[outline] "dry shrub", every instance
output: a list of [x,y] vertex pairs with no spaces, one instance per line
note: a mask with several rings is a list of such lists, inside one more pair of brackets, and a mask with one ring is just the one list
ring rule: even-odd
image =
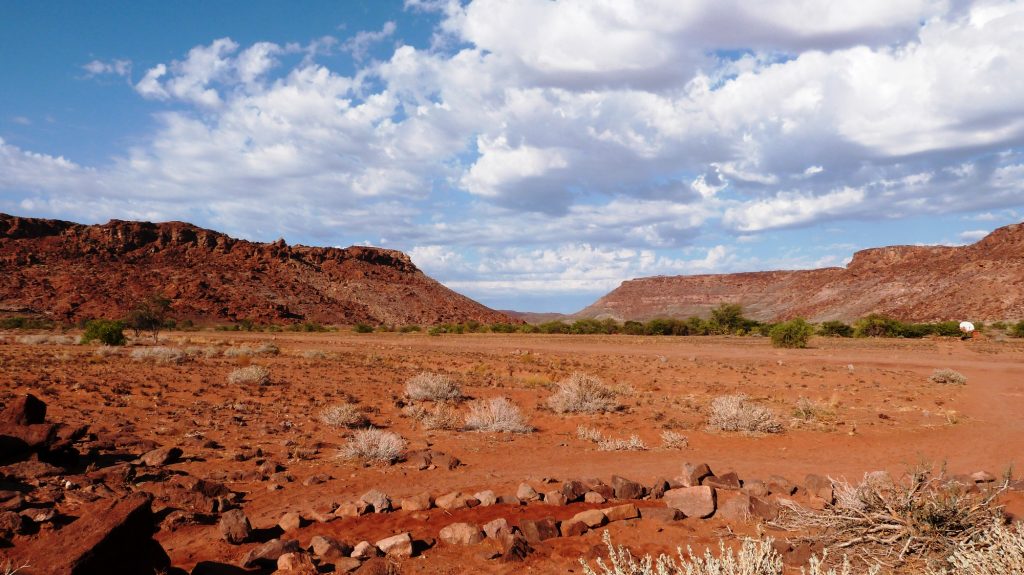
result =
[[429,430],[451,430],[458,429],[461,424],[461,418],[458,410],[447,403],[436,403],[432,409],[423,411],[421,417],[417,418],[424,429]]
[[[695,555],[689,546],[685,555],[679,547],[676,558],[662,553],[656,559],[649,555],[637,559],[626,547],[613,545],[608,531],[604,531],[602,539],[608,550],[608,562],[601,558],[596,559],[596,568],[590,566],[589,562],[583,558],[579,559],[585,575],[784,575],[783,559],[773,545],[771,537],[759,540],[743,539],[738,553],[726,546],[723,540],[719,540],[719,555],[715,558],[708,549],[702,556]],[[827,569],[822,561],[813,556],[807,566],[809,570],[801,569],[802,575],[855,575],[855,571],[845,558],[839,570]],[[878,575],[880,568],[876,566],[860,572],[864,575]]]
[[181,349],[162,346],[154,347],[141,347],[133,349],[130,356],[133,361],[145,361],[160,364],[174,364],[181,363],[186,359],[186,355]]
[[94,357],[104,358],[120,354],[119,348],[111,346],[103,346],[96,349],[93,353]]
[[772,411],[767,408],[747,402],[747,396],[742,395],[721,396],[714,399],[711,404],[708,425],[712,429],[720,431],[732,431],[766,433],[778,433],[782,431],[782,425],[777,422]]
[[1002,508],[995,503],[1001,488],[981,493],[970,493],[962,486],[928,470],[916,470],[898,481],[886,473],[866,474],[862,483],[853,485],[843,480],[833,480],[836,503],[821,510],[806,509],[791,502],[783,504],[783,511],[776,526],[795,531],[815,530],[819,534],[814,538],[829,547],[855,550],[860,556],[873,562],[891,565],[903,564],[908,558],[932,560],[979,539],[992,524],[1002,519]]
[[269,384],[270,380],[270,371],[265,367],[258,365],[251,365],[246,367],[236,369],[231,372],[228,377],[228,383],[234,385],[240,384],[263,385]]
[[465,428],[471,430],[489,432],[524,433],[529,433],[533,431],[533,427],[529,425],[516,404],[503,396],[485,401],[476,402],[470,406],[469,411],[465,417]]
[[355,406],[349,403],[341,403],[328,406],[321,410],[319,417],[320,421],[327,425],[334,427],[359,427],[368,424],[366,416]]
[[682,449],[688,447],[688,438],[680,433],[670,430],[666,430],[661,433],[662,445],[665,449]]
[[15,340],[18,344],[33,345],[69,345],[76,344],[77,340],[75,337],[66,335],[40,334],[16,336]]
[[605,437],[599,430],[581,425],[577,429],[577,437],[582,440],[588,441],[597,444],[599,451],[643,451],[647,449],[646,445],[637,435],[633,434],[627,439],[621,439]]
[[356,431],[348,443],[342,448],[341,456],[350,459],[356,459],[368,463],[384,463],[391,464],[399,460],[406,446],[406,442],[402,437],[395,433],[378,429],[372,428]]
[[406,381],[405,393],[408,398],[415,401],[457,401],[462,398],[461,386],[446,375],[428,372],[423,372]]
[[603,434],[597,429],[582,425],[577,427],[577,438],[581,440],[597,443],[603,440]]
[[929,378],[930,381],[941,384],[965,385],[968,378],[961,373],[948,368],[936,369]]
[[1009,527],[997,522],[992,525],[974,541],[958,544],[947,559],[949,567],[930,572],[930,575],[1000,575],[1024,573],[1024,533],[1020,523]]
[[302,357],[306,359],[325,359],[329,356],[323,351],[319,350],[307,350],[302,352]]
[[621,407],[615,398],[616,394],[613,390],[605,386],[599,378],[575,371],[569,378],[558,383],[559,390],[548,398],[547,405],[558,414],[571,413],[593,413],[615,411]]

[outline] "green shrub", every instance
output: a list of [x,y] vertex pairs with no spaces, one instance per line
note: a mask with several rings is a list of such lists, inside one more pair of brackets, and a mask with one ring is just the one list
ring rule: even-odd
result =
[[1009,327],[1007,323],[1002,321],[997,321],[992,323],[990,327],[997,330],[1005,330]]
[[123,333],[124,325],[121,321],[96,319],[87,322],[85,326],[85,331],[81,339],[81,343],[85,344],[94,341],[98,341],[105,345],[118,346],[126,344],[126,339]]
[[571,328],[569,324],[561,321],[552,321],[539,324],[537,327],[540,333],[551,334],[569,334]]
[[805,348],[810,338],[814,331],[813,327],[801,318],[797,318],[776,325],[769,331],[773,347],[794,348]]
[[307,321],[299,323],[292,324],[287,327],[287,331],[312,333],[315,332],[326,332],[330,330],[324,326],[316,322]]
[[420,332],[422,328],[418,325],[406,325],[399,329],[400,333]]
[[899,337],[904,329],[903,323],[882,314],[871,314],[857,320],[853,326],[853,333],[854,337]]
[[837,320],[830,320],[821,323],[818,328],[818,333],[823,336],[836,337],[853,337],[854,329],[849,325]]
[[353,331],[357,333],[371,333],[375,330],[370,325],[363,323],[358,323],[353,327]]
[[493,333],[515,333],[518,329],[519,326],[509,323],[494,323],[490,325],[490,331]]
[[1010,335],[1014,337],[1024,338],[1024,321],[1020,321],[1012,326],[1010,330]]
[[0,318],[0,329],[39,329],[48,330],[54,328],[54,323],[48,319],[19,316],[11,317]]
[[644,335],[645,333],[644,324],[640,322],[631,320],[625,322],[622,328],[622,332],[628,335]]

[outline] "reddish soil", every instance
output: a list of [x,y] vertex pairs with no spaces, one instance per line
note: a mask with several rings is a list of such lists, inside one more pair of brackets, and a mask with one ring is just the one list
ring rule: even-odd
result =
[[485,323],[514,321],[507,317],[451,290],[423,274],[404,253],[392,250],[356,246],[343,249],[286,245],[283,240],[268,244],[239,240],[182,222],[160,223],[113,221],[103,225],[87,226],[64,221],[24,218],[0,214],[0,312],[37,314],[70,323],[80,319],[124,317],[134,303],[156,292],[172,300],[173,317],[203,321],[250,320],[261,323],[309,321],[327,324],[423,325],[474,320]]
[[802,317],[811,321],[840,320],[851,321],[872,313],[883,313],[901,320],[923,322],[968,319],[990,321],[1024,318],[1024,224],[1015,224],[998,229],[972,245],[960,247],[930,246],[895,246],[864,250],[856,253],[846,268],[829,268],[801,271],[773,271],[716,275],[662,276],[629,280],[573,317],[643,320],[662,317],[706,316],[709,310],[723,303],[743,304],[747,316],[760,320],[772,321]]
[[[814,338],[811,350],[779,350],[763,338],[498,335],[351,334],[266,334],[164,333],[162,344],[219,353],[168,366],[130,359],[131,347],[101,357],[93,346],[17,344],[16,334],[7,334],[0,348],[0,399],[6,404],[19,394],[33,393],[48,403],[47,420],[89,425],[95,440],[130,437],[155,445],[182,447],[183,460],[166,466],[167,472],[225,482],[230,489],[245,494],[239,502],[255,528],[272,528],[283,513],[354,501],[374,486],[396,499],[427,491],[436,496],[455,490],[470,494],[486,489],[511,496],[523,480],[542,491],[544,479],[600,478],[607,482],[614,473],[650,486],[658,478],[679,476],[683,462],[707,463],[718,475],[733,469],[744,481],[779,474],[800,485],[808,472],[856,480],[871,470],[901,473],[920,463],[945,464],[951,473],[993,472],[996,476],[1019,461],[1024,445],[1024,342],[983,340],[853,340]],[[401,413],[404,381],[424,370],[451,374],[473,400],[507,396],[520,406],[538,431],[524,435],[425,430]],[[397,512],[311,523],[288,535],[306,545],[314,535],[329,535],[352,544],[409,530],[417,541],[437,537],[442,527],[457,521],[483,522],[502,516],[515,526],[524,518],[566,518],[593,505],[552,506],[537,502],[522,506],[500,505],[452,511]],[[577,558],[603,552],[600,528],[579,536],[554,539],[538,544],[523,564],[482,559],[483,545],[456,548],[439,541],[419,557],[399,561],[402,573],[534,573],[581,572]],[[356,401],[375,426],[402,434],[413,449],[427,447],[459,457],[463,465],[454,469],[421,470],[406,464],[365,467],[336,456],[350,431],[321,424],[317,415],[326,404]],[[677,545],[701,548],[736,533],[756,533],[756,525],[715,518],[662,523],[654,520],[617,521],[607,527],[616,541],[643,552],[674,551]],[[230,545],[222,540],[215,521],[164,522],[155,536],[176,566],[190,572],[201,561],[237,564],[257,543]],[[619,391],[625,411],[602,415],[558,415],[543,407],[553,385],[576,370],[595,375]],[[713,397],[741,392],[774,411],[787,429],[768,436],[706,431],[706,411]],[[640,452],[603,452],[575,435],[582,424],[619,439],[636,433],[651,449]],[[231,472],[255,473],[259,459],[243,455],[258,448],[268,460],[281,463],[295,480],[274,491],[265,478],[228,481]],[[270,368],[271,384],[244,388],[226,383],[231,370],[249,362]],[[968,376],[965,386],[939,385],[927,378],[937,368],[952,368]],[[281,353],[226,357],[222,351],[273,341]],[[57,513],[75,517],[83,504],[72,488],[56,502]],[[690,445],[682,449],[662,449],[660,435],[667,428],[686,435]],[[39,534],[15,535],[3,558],[56,528],[44,523]],[[792,417],[799,398],[808,398],[819,410],[805,421]],[[137,480],[133,489],[159,492],[162,479]],[[1018,493],[1007,498],[1011,513],[1024,512]],[[305,487],[304,480],[320,473],[331,479]],[[662,505],[657,501],[637,501],[638,506]],[[719,503],[731,497],[723,489]]]

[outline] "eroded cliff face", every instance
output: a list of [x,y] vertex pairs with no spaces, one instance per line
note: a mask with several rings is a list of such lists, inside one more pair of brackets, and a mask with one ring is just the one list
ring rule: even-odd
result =
[[864,250],[856,253],[847,267],[810,270],[642,278],[628,281],[574,316],[621,320],[645,320],[660,317],[682,317],[707,314],[709,310],[723,303],[741,303],[748,317],[766,321],[803,317],[813,321],[838,320],[850,321],[873,312],[884,313],[905,321],[933,321],[967,318],[982,320],[1024,319],[1024,224],[1014,224],[996,230],[975,244],[959,247],[931,246],[894,246]]
[[370,247],[330,248],[286,245],[283,241],[264,243],[246,241],[181,222],[155,223],[112,220],[106,224],[93,226],[0,214],[0,311],[38,313],[64,321],[95,317],[119,317],[136,301],[149,293],[160,292],[171,299],[175,317],[214,321],[249,319],[261,322],[312,321],[333,324],[428,324],[474,320],[482,322],[510,321],[508,317],[451,290],[423,274],[403,252]]

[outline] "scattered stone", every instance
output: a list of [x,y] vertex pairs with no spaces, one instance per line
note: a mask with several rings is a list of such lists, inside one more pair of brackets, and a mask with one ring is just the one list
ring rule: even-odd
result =
[[334,513],[335,516],[341,518],[357,517],[367,514],[372,507],[371,505],[363,501],[358,501],[356,502],[344,503],[338,506]]
[[768,487],[765,482],[758,480],[743,481],[742,491],[746,494],[755,497],[766,497],[771,494],[771,490]]
[[599,493],[595,491],[588,491],[584,496],[584,502],[589,503],[601,504],[607,501],[605,497]]
[[456,491],[437,497],[434,503],[436,507],[446,510],[451,510],[467,508],[467,497]]
[[283,514],[277,525],[286,533],[292,531],[298,530],[301,527],[302,521],[300,514],[296,512],[288,512]]
[[13,535],[23,533],[26,526],[25,518],[19,513],[11,511],[0,512],[0,538],[10,539]]
[[558,524],[552,517],[535,520],[522,520],[520,523],[520,529],[527,542],[532,543],[536,543],[559,536]]
[[303,481],[303,485],[308,487],[309,486],[317,485],[325,483],[331,480],[333,478],[328,474],[316,474],[309,477]]
[[401,509],[405,511],[420,511],[429,510],[433,504],[433,498],[429,493],[425,492],[403,499],[400,502]]
[[499,496],[497,502],[500,504],[519,506],[523,504],[519,497],[511,495],[503,495]]
[[682,512],[686,517],[703,518],[711,517],[715,512],[717,505],[717,496],[714,488],[707,486],[695,486],[670,490],[665,493],[664,499],[667,505],[675,508]]
[[640,518],[640,513],[638,509],[635,505],[630,503],[613,507],[607,508],[601,510],[606,517],[608,522],[612,522]]
[[644,507],[639,510],[641,518],[645,520],[652,520],[667,523],[677,521],[684,518],[683,513],[674,507]]
[[571,503],[581,501],[586,493],[589,491],[582,481],[574,480],[570,480],[562,484],[561,493],[565,498],[566,502]]
[[473,498],[479,501],[479,506],[485,507],[493,505],[497,503],[497,497],[494,491],[489,490],[485,490],[474,494]]
[[671,487],[668,480],[663,478],[658,478],[653,484],[649,491],[650,495],[652,499],[658,499],[662,498],[665,492],[672,488]]
[[413,540],[409,532],[405,532],[377,541],[375,546],[388,557],[411,557],[413,554]]
[[147,466],[156,467],[171,464],[179,460],[184,451],[177,447],[163,447],[147,452],[139,458],[140,462]]
[[613,475],[611,484],[614,493],[614,497],[618,499],[641,499],[645,494],[645,488],[640,484],[617,475]]
[[520,484],[517,490],[516,497],[521,500],[526,501],[534,501],[539,499],[539,495],[533,487],[524,482]]
[[709,476],[703,479],[702,484],[708,486],[718,489],[733,490],[738,490],[742,487],[738,474],[730,471],[722,475],[714,476],[715,475]]
[[457,458],[453,456],[439,452],[431,452],[431,464],[440,469],[446,469],[451,470],[455,469],[461,465],[461,461]]
[[350,557],[343,557],[332,561],[335,573],[350,573],[354,572],[364,564],[358,559]]
[[283,540],[279,539],[271,539],[250,551],[242,561],[242,566],[248,569],[259,566],[267,567],[275,564],[281,556],[301,550],[298,540],[292,539]]
[[218,526],[223,539],[229,543],[236,545],[240,544],[248,540],[252,534],[252,529],[249,521],[244,512],[240,509],[232,509],[222,514]]
[[23,425],[44,424],[47,407],[43,401],[31,394],[27,394],[22,396],[18,396],[9,403],[0,414],[0,424]]
[[562,522],[559,527],[561,536],[564,537],[569,537],[584,535],[589,529],[584,522],[571,519]]
[[370,559],[361,565],[354,573],[357,575],[399,575],[398,567],[393,564],[392,560],[381,557],[376,557]]
[[600,527],[609,521],[603,511],[596,509],[592,509],[577,513],[572,519],[572,521],[579,521],[591,528]]
[[330,562],[336,561],[341,558],[349,558],[353,548],[330,537],[318,535],[313,537],[310,542],[309,549],[314,555],[323,560]]
[[681,476],[678,479],[683,487],[692,487],[701,485],[704,479],[713,475],[709,466],[705,463],[697,464],[684,463]]
[[497,538],[499,531],[506,531],[511,532],[511,528],[505,518],[497,518],[483,525],[483,530],[487,537],[494,539]]
[[826,504],[830,504],[834,503],[834,488],[832,483],[828,478],[813,474],[808,474],[805,479],[805,487],[813,502],[815,498],[821,500]]
[[380,549],[374,545],[366,541],[362,541],[355,545],[351,554],[351,558],[362,559],[369,559],[373,557],[377,557],[382,556]]
[[460,522],[451,524],[441,529],[439,536],[441,540],[450,545],[473,545],[482,541],[485,536],[478,525],[464,522]]
[[778,475],[774,475],[769,477],[766,483],[771,493],[787,496],[792,496],[797,491],[797,486],[784,477]]
[[277,559],[277,575],[317,575],[318,571],[311,558],[307,554],[300,552],[291,552],[283,554]]
[[388,496],[375,488],[361,495],[360,500],[370,506],[375,513],[383,513],[391,510],[391,502]]
[[522,533],[513,533],[508,531],[501,534],[499,540],[503,550],[501,557],[501,562],[522,562],[533,550]]
[[614,498],[615,496],[613,487],[601,482],[597,482],[590,485],[590,490],[594,492],[598,493],[603,496],[606,500]]
[[567,504],[567,499],[561,491],[551,491],[546,493],[545,492],[543,502],[549,505],[559,506],[563,506]]

